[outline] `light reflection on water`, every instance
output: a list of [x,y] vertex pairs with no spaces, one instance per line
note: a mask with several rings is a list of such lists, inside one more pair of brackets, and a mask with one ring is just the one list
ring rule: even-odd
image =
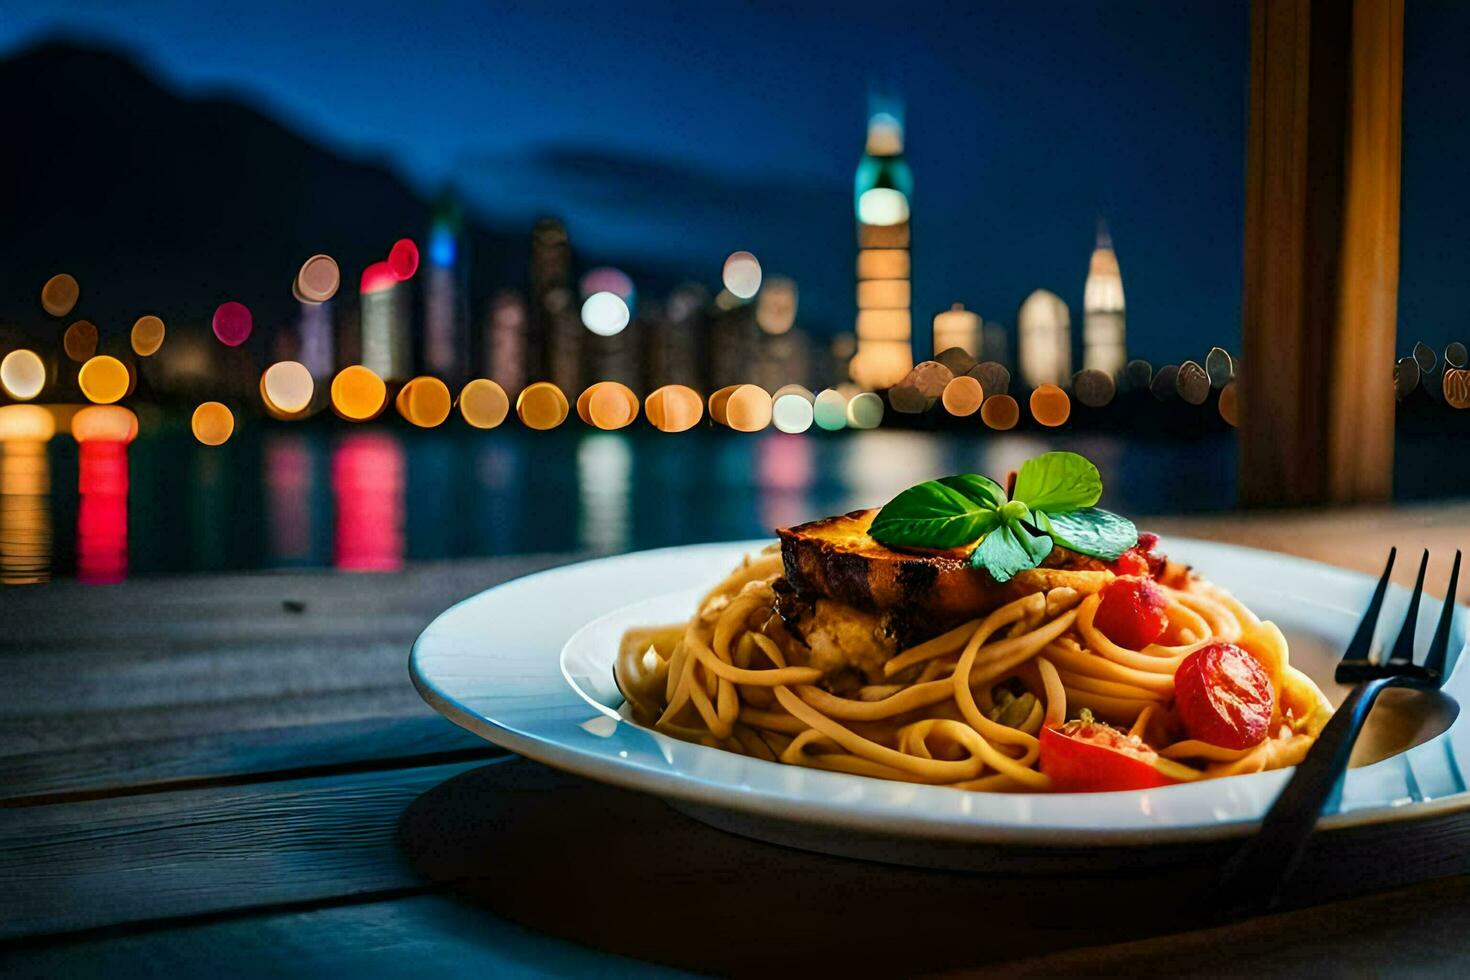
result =
[[[41,582],[54,575],[103,582],[133,575],[286,567],[329,567],[357,571],[393,571],[407,562],[535,552],[611,552],[692,542],[765,536],[775,527],[880,503],[920,479],[967,471],[1001,477],[1023,459],[1053,447],[1082,451],[1102,470],[1108,506],[1133,514],[1229,509],[1234,497],[1234,441],[1228,435],[1189,443],[1130,441],[1099,436],[974,435],[886,430],[824,434],[695,432],[673,435],[649,431],[466,432],[294,425],[252,425],[223,447],[200,447],[180,425],[147,428],[123,455],[83,452],[67,438],[31,445],[13,441],[0,446],[0,580],[10,584]],[[1187,485],[1162,475],[1192,473]]]

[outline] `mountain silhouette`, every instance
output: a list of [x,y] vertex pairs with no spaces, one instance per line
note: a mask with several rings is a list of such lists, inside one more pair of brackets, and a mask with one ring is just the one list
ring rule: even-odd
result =
[[[385,256],[394,240],[407,236],[424,243],[432,206],[379,161],[344,158],[232,97],[180,97],[116,52],[50,40],[0,63],[0,125],[10,138],[0,163],[6,260],[0,268],[0,330],[53,345],[68,320],[84,316],[98,325],[106,344],[122,342],[137,315],[162,315],[170,330],[205,330],[218,303],[235,298],[253,309],[258,337],[251,346],[267,344],[274,326],[295,320],[297,308],[291,289],[296,270],[307,257],[320,252],[334,256],[342,267],[342,299],[351,304],[360,270]],[[503,285],[521,285],[526,277],[529,228],[522,235],[494,231],[471,219],[464,228],[477,300]],[[58,272],[70,272],[81,283],[81,298],[72,315],[61,322],[46,315],[39,302],[41,284]]]

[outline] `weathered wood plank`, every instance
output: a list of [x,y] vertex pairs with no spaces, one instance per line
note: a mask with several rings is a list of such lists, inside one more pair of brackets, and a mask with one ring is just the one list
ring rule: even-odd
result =
[[394,841],[403,808],[428,789],[453,776],[488,763],[476,762],[240,786],[191,790],[0,811],[0,939],[359,895],[417,885],[422,881],[409,866]]
[[0,809],[177,788],[182,785],[292,778],[364,769],[402,768],[495,757],[503,751],[440,717],[428,715],[207,734],[188,738],[106,745],[93,749],[0,757]]
[[492,978],[543,976],[659,977],[680,975],[675,971],[605,953],[534,932],[453,899],[433,894],[400,899],[301,911],[261,914],[208,923],[172,926],[118,935],[71,937],[0,951],[0,973],[13,978],[174,976],[179,977],[218,975],[225,964],[228,975],[381,978],[470,976]]
[[377,717],[426,716],[433,714],[410,685],[397,681],[388,685],[250,699],[239,699],[212,704],[181,704],[124,712],[98,712],[57,717],[27,718],[0,718],[0,756],[69,750],[216,733],[242,732],[266,728],[331,723]]
[[5,592],[5,621],[22,625],[0,633],[0,748],[0,757],[299,724],[429,713],[407,683],[405,666],[411,642],[435,615],[460,598],[508,579],[568,561],[568,556],[528,556],[472,563],[420,566],[398,574],[357,576],[310,573],[235,575],[133,581],[102,589],[68,583]]
[[[323,630],[370,636],[373,629],[361,623],[363,617],[406,630],[438,613],[449,603],[504,581],[573,560],[571,555],[529,555],[459,563],[430,563],[387,574],[344,574],[327,571],[268,572],[133,579],[103,588],[63,580],[34,588],[5,590],[4,605],[6,620],[25,624],[24,631],[0,631],[0,654],[48,653],[55,650],[91,649],[104,656],[178,646],[195,648],[236,642],[243,626],[262,639],[288,641]],[[159,624],[168,624],[169,631],[160,633]]]

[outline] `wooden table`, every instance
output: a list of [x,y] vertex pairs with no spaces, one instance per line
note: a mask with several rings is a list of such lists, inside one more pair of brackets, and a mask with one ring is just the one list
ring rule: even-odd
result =
[[[646,973],[658,969],[633,957],[657,958],[670,968],[786,972],[849,967],[1019,973],[1222,971],[1463,969],[1470,924],[1470,877],[1454,876],[1410,888],[1210,929],[1184,918],[1089,927],[1087,908],[1116,901],[1113,881],[1017,882],[915,871],[803,854],[728,836],[689,821],[652,799],[578,780],[508,756],[433,715],[409,685],[405,667],[410,641],[435,614],[459,597],[572,556],[535,556],[413,568],[397,575],[255,574],[143,581],[102,588],[63,583],[0,594],[0,974],[22,976],[238,973]],[[1454,546],[1470,549],[1470,505],[1395,510],[1154,521],[1161,530],[1266,546],[1376,572],[1389,545],[1436,548],[1437,586]],[[978,918],[973,911],[994,890],[1023,889],[1032,899],[1012,921]],[[785,923],[756,944],[731,933],[752,907],[780,909]],[[681,940],[660,942],[656,922],[680,920]],[[777,889],[752,902],[753,880]]]

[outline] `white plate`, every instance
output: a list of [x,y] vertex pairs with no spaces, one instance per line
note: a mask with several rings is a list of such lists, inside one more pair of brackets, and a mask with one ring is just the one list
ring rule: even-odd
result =
[[[872,856],[873,840],[902,845],[875,856],[924,864],[923,843],[951,850],[955,844],[1059,846],[1193,842],[1243,835],[1259,820],[1290,773],[1278,771],[1140,791],[1086,795],[989,794],[902,783],[776,764],[674,740],[621,718],[610,669],[621,634],[627,626],[686,620],[698,596],[766,541],[661,549],[576,564],[512,581],[465,600],[439,616],[415,643],[409,670],[424,699],[455,723],[521,755],[592,779],[656,794],[724,828],[821,850]],[[1258,550],[1173,538],[1165,542],[1171,557],[1190,563],[1284,630],[1293,662],[1315,678],[1335,701],[1342,693],[1330,680],[1332,667],[1351,635],[1375,583],[1366,576]],[[1337,811],[1323,820],[1333,827],[1436,814],[1470,806],[1464,759],[1470,759],[1470,732],[1458,716],[1447,729],[1404,753],[1349,772]],[[1452,636],[1452,676],[1445,690],[1458,702],[1470,697],[1462,656],[1470,613],[1459,607]],[[1394,636],[1407,605],[1407,591],[1391,589],[1380,622],[1380,635]],[[1421,607],[1418,632],[1420,655],[1432,634],[1441,603],[1426,598]]]

